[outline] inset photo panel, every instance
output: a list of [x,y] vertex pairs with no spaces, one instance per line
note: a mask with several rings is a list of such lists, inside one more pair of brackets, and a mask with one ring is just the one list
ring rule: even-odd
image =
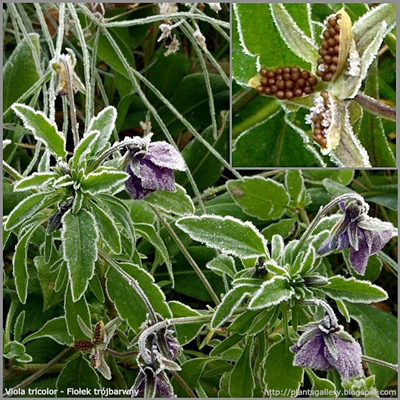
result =
[[396,111],[396,39],[395,35],[396,3],[368,4],[333,3],[323,4],[234,3],[232,7],[232,119],[231,164],[236,168],[301,167],[342,167],[351,168],[396,167]]

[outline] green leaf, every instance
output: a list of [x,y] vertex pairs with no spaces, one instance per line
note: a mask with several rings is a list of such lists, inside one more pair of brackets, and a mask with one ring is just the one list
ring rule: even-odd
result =
[[29,176],[18,181],[14,187],[14,191],[22,191],[27,190],[38,189],[49,184],[53,180],[59,177],[58,173],[52,172],[35,172]]
[[[207,323],[203,322],[193,322],[189,324],[178,324],[173,328],[175,328],[180,345],[183,346],[191,341],[198,336],[203,327]],[[201,314],[187,305],[176,301],[171,301],[168,303],[174,318],[185,317],[195,317],[201,315]]]
[[102,151],[105,147],[109,141],[113,131],[115,127],[115,123],[117,116],[117,112],[114,106],[108,106],[99,112],[97,116],[93,117],[85,134],[84,137],[88,135],[91,131],[99,131],[100,135],[96,135],[95,139],[92,144],[89,155],[95,155]]
[[46,322],[39,330],[25,338],[21,343],[26,343],[32,340],[45,337],[49,337],[58,343],[62,345],[70,345],[74,339],[68,334],[66,321],[64,316],[60,316],[52,319]]
[[286,171],[285,178],[285,185],[290,196],[294,201],[295,205],[301,205],[305,206],[309,201],[308,199],[306,202],[304,205],[305,196],[306,196],[305,192],[305,188],[303,176],[300,170],[295,170],[291,169]]
[[[290,51],[285,41],[282,37],[274,22],[269,3],[250,4],[234,4],[234,18],[239,40],[240,46],[233,54],[233,75],[234,79],[243,84],[247,84],[248,80],[257,73],[256,65],[264,67],[274,67],[286,65],[297,65],[300,67],[309,69],[309,62],[314,62],[318,59],[317,50],[313,48],[311,41],[307,41],[301,33],[300,29],[305,29],[304,25],[299,29],[291,31],[292,36],[302,37],[302,41],[305,43],[301,52],[296,52]],[[299,25],[303,21],[305,26],[308,21],[305,4],[296,4],[296,10],[292,12],[296,17],[296,21]],[[259,39],[264,37],[279,51],[271,51],[270,47],[265,45],[265,41]],[[298,55],[303,54],[303,50],[307,50],[307,54],[311,53],[307,58],[308,62],[303,61]],[[284,14],[284,20],[288,20],[287,13],[278,10],[279,14]],[[255,55],[259,56],[256,58],[250,58]],[[235,66],[238,61],[240,66]]]
[[21,303],[25,304],[27,299],[28,291],[28,284],[29,278],[28,271],[28,267],[27,263],[29,243],[32,236],[36,229],[39,227],[38,224],[34,224],[29,230],[24,233],[24,234],[19,240],[16,246],[14,255],[13,260],[13,273],[15,280],[16,291]]
[[4,226],[6,230],[10,230],[15,228],[22,223],[28,221],[33,214],[55,201],[54,197],[55,196],[47,193],[35,193],[27,197],[16,206],[13,210],[8,217],[6,222]]
[[32,107],[22,104],[15,104],[11,107],[22,120],[27,129],[31,130],[36,140],[42,141],[50,152],[57,158],[58,157],[65,159],[67,155],[65,148],[65,138],[58,130],[57,125],[53,122],[41,111],[35,111]]
[[24,345],[16,341],[11,341],[7,343],[6,343],[4,347],[4,357],[8,359],[14,358],[18,358],[25,354],[26,349]]
[[101,131],[92,131],[86,135],[79,141],[78,146],[74,149],[74,154],[70,160],[70,163],[73,169],[78,169],[79,165],[81,164],[91,151],[92,146],[94,146],[97,138],[101,135]]
[[330,284],[324,287],[324,292],[333,299],[346,300],[352,303],[368,303],[384,301],[388,298],[386,291],[368,281],[360,281],[352,277],[347,279],[341,276],[333,276],[328,279]]
[[225,253],[231,254],[243,258],[251,258],[266,254],[265,246],[265,242],[263,238],[253,225],[249,221],[244,222],[240,220],[228,216],[223,217],[208,215],[197,217],[183,217],[176,222],[176,225],[185,232],[193,239],[203,243],[210,247],[215,248]]
[[294,293],[294,289],[290,287],[287,277],[275,275],[271,280],[265,281],[256,293],[252,297],[252,299],[249,304],[249,309],[255,309],[264,308],[279,304],[284,301],[290,299]]
[[25,311],[23,310],[17,317],[14,326],[14,339],[18,342],[22,341],[21,340],[21,337],[24,325],[25,317]]
[[286,190],[283,185],[274,181],[269,179],[265,179],[261,177],[256,176],[254,177],[245,177],[240,180],[232,180],[227,182],[227,187],[233,198],[238,205],[242,207],[243,211],[250,215],[255,216],[263,220],[277,219],[283,215],[290,201],[290,199]]
[[306,372],[312,384],[313,397],[318,398],[336,398],[335,391],[336,387],[335,387],[334,383],[327,379],[321,378],[314,373],[310,368],[306,368]]
[[156,191],[145,197],[145,201],[158,208],[165,212],[174,214],[182,216],[194,213],[194,205],[190,197],[186,194],[186,190],[182,187],[176,184],[176,192],[162,191]]
[[135,230],[153,245],[157,251],[158,251],[166,265],[170,279],[171,279],[172,287],[174,287],[174,276],[171,262],[169,256],[168,251],[163,241],[160,236],[155,229],[153,225],[142,223],[135,223]]
[[99,381],[99,377],[89,362],[86,355],[82,354],[77,357],[73,358],[67,362],[57,378],[57,382],[56,384],[58,393],[63,393],[67,396],[75,390],[79,393],[82,393],[82,390],[87,390],[86,394],[90,397],[93,396],[93,388],[99,389],[102,387]]
[[223,255],[225,254],[221,254],[206,264],[206,267],[210,269],[216,273],[217,274],[221,276],[225,273],[233,279],[237,271],[235,265],[234,260],[231,256]]
[[[308,37],[305,34],[299,27],[289,13],[283,4],[275,3],[270,3],[271,15],[278,30],[282,38],[288,47],[298,56],[312,65],[318,58],[318,52],[315,43]],[[296,17],[300,18],[301,12],[304,20],[307,18],[306,4],[300,4],[298,8]]]
[[211,350],[210,355],[213,356],[219,355],[223,353],[237,345],[237,344],[243,340],[244,336],[240,334],[236,333],[230,336],[229,336],[225,339],[219,343]]
[[246,296],[252,295],[258,288],[251,285],[242,284],[236,286],[226,293],[221,303],[219,304],[211,322],[211,328],[216,329],[222,324],[230,317]]
[[252,398],[255,385],[253,373],[251,366],[251,358],[250,354],[251,348],[251,340],[246,345],[240,357],[234,367],[232,371],[230,376],[229,387],[229,394],[234,398]]
[[107,245],[115,254],[121,253],[121,239],[120,234],[113,220],[103,209],[99,207],[91,200],[91,209],[95,218],[100,233]]
[[82,192],[87,193],[93,195],[101,193],[111,192],[111,191],[124,183],[128,177],[128,173],[111,169],[107,169],[104,167],[98,169],[95,171],[90,173],[82,178],[81,185]]
[[88,282],[94,274],[94,264],[97,259],[97,243],[99,235],[98,230],[93,215],[82,208],[76,215],[72,214],[70,210],[64,215],[62,221],[63,223],[61,236],[62,240],[63,255],[67,265],[73,300],[76,301],[87,291]]
[[[254,100],[241,109],[239,113],[233,116],[232,131],[233,142],[232,147],[232,165],[237,168],[254,167],[318,167],[329,163],[329,159],[321,156],[317,150],[309,143],[305,144],[307,137],[306,133],[294,127],[292,122],[288,123],[288,118],[275,99],[262,96],[257,96]],[[303,117],[302,124],[305,117],[305,111],[301,110]]]
[[91,321],[89,309],[85,296],[81,296],[77,302],[73,300],[70,286],[68,285],[67,289],[66,289],[64,305],[65,311],[65,317],[67,328],[68,333],[72,336],[74,340],[83,339],[87,339],[79,324],[77,319],[78,315],[84,322],[88,327],[91,327]]
[[260,314],[260,310],[246,310],[246,311],[239,315],[232,323],[229,327],[229,331],[237,332],[238,333],[243,335],[244,334],[249,330],[255,318]]
[[[398,364],[397,356],[398,342],[398,323],[396,318],[390,314],[382,311],[374,307],[360,304],[355,304],[345,303],[352,318],[356,320],[360,327],[364,353],[369,356],[391,363]],[[375,375],[375,383],[378,390],[385,390],[389,384],[396,375],[396,371],[372,363],[368,363],[369,370]]]
[[279,234],[284,239],[288,237],[293,230],[293,228],[297,220],[297,218],[292,218],[290,219],[283,219],[277,223],[273,223],[269,225],[261,231],[263,235],[267,240],[269,242],[271,241],[273,236],[277,234]]
[[293,366],[294,354],[289,351],[288,344],[284,339],[269,348],[264,365],[265,372],[263,381],[267,385],[266,389],[271,395],[271,397],[285,398],[290,397],[294,397],[300,387],[303,380],[304,369],[301,367]]
[[64,293],[55,290],[55,285],[56,279],[59,273],[60,269],[66,270],[66,267],[62,259],[58,260],[63,264],[59,268],[59,270],[51,271],[50,270],[51,265],[46,261],[44,256],[36,256],[34,260],[41,289],[43,296],[43,312],[62,301],[64,297]]
[[[141,324],[145,321],[148,310],[141,298],[130,284],[117,272],[113,268],[109,267],[106,276],[106,289],[110,300],[114,303],[117,310],[122,319],[124,319],[135,332],[139,332]],[[125,263],[120,263],[119,266],[130,276],[136,281],[143,291],[147,299],[157,313],[158,311],[164,318],[171,318],[171,313],[165,299],[165,295],[155,283],[153,278],[148,272],[136,265]]]
[[[28,42],[29,39],[35,50],[37,59],[39,60],[40,54],[39,35],[36,33],[29,33],[28,37],[24,37],[16,47],[4,66],[3,71],[3,110],[5,111],[15,102],[39,80],[40,76],[40,71],[38,71],[34,56],[32,49]],[[3,122],[8,122],[10,118],[8,118]]]

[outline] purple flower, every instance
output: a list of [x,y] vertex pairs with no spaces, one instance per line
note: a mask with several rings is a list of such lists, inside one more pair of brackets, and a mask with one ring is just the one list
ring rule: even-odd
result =
[[154,370],[149,367],[145,367],[142,371],[142,368],[136,378],[135,382],[131,390],[133,395],[138,396],[143,396],[146,398],[152,398],[157,397],[170,398],[174,396],[173,388],[167,376],[164,371],[162,371],[156,374]]
[[177,170],[184,171],[186,168],[185,163],[180,153],[169,144],[163,141],[150,143],[151,133],[141,140],[141,147],[128,147],[128,152],[127,159],[128,163],[126,171],[130,175],[125,184],[128,192],[134,200],[140,200],[156,190],[164,190],[172,192],[176,191],[174,174],[173,170]]
[[322,321],[308,324],[307,329],[300,337],[297,343],[289,349],[295,354],[293,365],[328,371],[336,369],[343,381],[352,378],[356,378],[364,376],[361,359],[362,354],[360,345],[335,321],[332,321],[327,313]]
[[388,222],[384,222],[376,218],[367,216],[368,208],[367,204],[362,205],[357,202],[351,202],[346,208],[343,202],[339,205],[345,213],[342,219],[333,229],[333,234],[324,241],[318,250],[318,254],[322,256],[334,250],[342,250],[350,247],[350,263],[356,272],[364,276],[369,257],[383,248],[388,241],[396,234],[395,230],[392,224]]

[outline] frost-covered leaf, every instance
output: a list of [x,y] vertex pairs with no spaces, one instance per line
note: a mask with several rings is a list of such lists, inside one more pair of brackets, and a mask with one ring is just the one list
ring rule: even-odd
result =
[[69,278],[73,300],[76,301],[87,291],[88,282],[94,274],[94,264],[97,258],[97,243],[99,235],[97,226],[94,218],[92,214],[83,208],[75,215],[70,210],[64,215],[62,221],[63,225],[62,230],[62,240],[63,256],[67,263]]
[[278,219],[282,216],[290,202],[290,199],[286,189],[283,185],[270,179],[265,179],[261,177],[255,176],[253,177],[245,177],[240,180],[234,180],[228,181],[226,185],[234,200],[243,210],[246,213],[264,220]]
[[217,274],[221,276],[225,273],[226,274],[232,278],[234,278],[235,275],[237,271],[236,270],[234,259],[230,256],[225,255],[221,254],[206,264],[206,267],[212,270]]
[[14,187],[14,191],[22,191],[34,189],[38,189],[48,184],[53,180],[59,177],[58,173],[52,172],[35,172],[29,176],[18,181]]
[[246,296],[252,295],[258,288],[251,285],[242,284],[236,286],[227,293],[224,297],[222,301],[219,305],[212,319],[211,324],[212,329],[216,329],[218,327],[230,317],[236,309]]
[[386,300],[388,296],[386,291],[368,281],[361,281],[352,277],[347,279],[341,276],[333,276],[328,279],[330,284],[324,287],[324,292],[333,299],[346,300],[352,303],[367,303],[378,302]]
[[37,331],[23,339],[23,343],[26,343],[32,340],[44,337],[49,337],[54,340],[58,343],[62,345],[70,345],[74,339],[68,334],[67,327],[65,317],[61,316],[62,317],[57,317],[50,320],[46,322],[44,326]]
[[111,192],[117,187],[122,185],[129,176],[126,172],[109,169],[102,168],[90,173],[82,178],[81,185],[82,192],[87,193],[93,195],[101,193]]
[[304,368],[295,366],[293,366],[294,354],[289,351],[289,341],[282,340],[270,347],[267,354],[264,365],[264,370],[265,372],[263,380],[266,386],[266,389],[270,391],[274,390],[278,393],[283,394],[280,396],[285,397],[284,393],[296,393],[299,388],[303,380]]
[[273,278],[264,282],[257,292],[253,295],[251,300],[249,304],[249,309],[256,309],[269,307],[280,303],[291,298],[294,293],[294,289],[290,287],[289,283],[287,278],[282,276],[274,276]]
[[117,116],[117,112],[114,106],[108,106],[98,113],[98,115],[92,118],[86,133],[85,133],[84,137],[89,134],[93,131],[99,131],[101,135],[96,135],[95,139],[92,144],[89,154],[94,155],[98,153],[105,148],[112,134]]
[[194,213],[194,205],[190,197],[186,194],[186,190],[178,184],[175,184],[176,190],[175,192],[163,191],[158,190],[146,196],[144,200],[154,206],[168,213],[172,213],[177,215],[182,216]]
[[271,14],[275,24],[282,38],[288,46],[293,52],[295,54],[311,64],[315,63],[319,56],[315,43],[302,31],[288,12],[283,4],[277,3],[270,3]]
[[48,119],[48,118],[42,111],[35,111],[32,107],[22,104],[14,104],[12,107],[15,112],[22,120],[26,128],[32,131],[33,134],[36,139],[42,141],[50,152],[57,158],[58,157],[65,159],[67,153],[65,147],[65,137],[59,132],[56,124]]
[[266,256],[265,240],[257,230],[252,223],[243,221],[229,216],[223,217],[212,215],[206,215],[198,217],[183,217],[176,222],[176,225],[185,232],[193,239],[206,244],[207,246],[218,249],[224,253],[235,255],[242,258],[250,258],[263,255]]
[[100,234],[110,249],[116,254],[121,253],[121,239],[120,234],[116,226],[115,222],[102,208],[97,206],[92,200],[91,205],[92,211],[98,226]]

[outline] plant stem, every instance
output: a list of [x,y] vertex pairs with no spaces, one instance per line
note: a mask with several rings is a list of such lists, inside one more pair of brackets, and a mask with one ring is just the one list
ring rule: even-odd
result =
[[396,120],[396,109],[380,102],[377,100],[361,92],[354,97],[355,101],[359,104],[366,110],[372,114],[395,122]]
[[172,371],[170,371],[173,376],[187,393],[191,398],[197,398],[197,397],[188,385],[176,371],[170,370]]
[[[68,347],[50,361],[41,369],[19,384],[13,388],[12,387],[12,391],[17,391],[17,390],[25,387],[33,382],[41,376],[46,373],[62,359],[74,350],[72,347]],[[10,397],[12,394],[8,395],[7,393],[3,393],[3,397],[6,398]]]
[[221,302],[205,276],[183,244],[170,225],[158,210],[158,209],[153,206],[151,207],[161,221],[172,237],[182,252],[197,274],[209,293],[212,298],[217,305]]
[[364,355],[362,356],[362,360],[387,368],[397,371],[398,371],[398,364],[394,364],[381,360],[371,357]]

